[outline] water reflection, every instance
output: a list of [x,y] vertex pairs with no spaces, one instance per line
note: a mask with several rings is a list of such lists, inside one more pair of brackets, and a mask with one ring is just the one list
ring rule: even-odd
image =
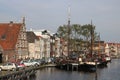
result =
[[36,80],[95,80],[95,73],[87,73],[89,72],[86,73],[84,72],[70,71],[59,70],[55,68],[47,68],[37,71],[36,78]]
[[93,73],[87,72],[72,71],[67,71],[61,70],[54,68],[44,68],[40,70],[37,71],[36,76],[34,79],[31,80],[120,80],[120,75],[119,77],[120,73],[120,70],[119,72],[120,66],[120,60],[116,60],[118,59],[114,60],[113,59],[112,63],[110,63],[109,62],[108,67],[99,69],[96,70],[98,71]]

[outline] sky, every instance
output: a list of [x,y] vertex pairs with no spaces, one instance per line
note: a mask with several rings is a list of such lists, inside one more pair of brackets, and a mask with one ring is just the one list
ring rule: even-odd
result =
[[0,0],[0,23],[6,23],[10,21],[17,22],[22,22],[22,17],[25,17],[26,23],[26,27],[28,31],[31,28],[36,30],[41,29],[46,29],[54,33],[57,32],[58,27],[62,25],[67,24],[68,20],[68,8],[70,5],[70,16],[71,24],[79,24],[83,25],[86,24],[90,24],[92,19],[93,24],[96,26],[96,30],[99,34],[100,32],[101,40],[108,42],[120,42],[120,0]]

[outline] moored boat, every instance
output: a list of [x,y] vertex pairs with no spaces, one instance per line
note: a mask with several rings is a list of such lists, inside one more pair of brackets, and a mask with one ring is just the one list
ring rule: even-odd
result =
[[106,58],[105,56],[106,62],[111,62],[111,57],[110,56],[106,56]]
[[83,63],[79,64],[79,70],[81,71],[92,72],[96,71],[96,67],[98,63],[94,62],[81,62]]

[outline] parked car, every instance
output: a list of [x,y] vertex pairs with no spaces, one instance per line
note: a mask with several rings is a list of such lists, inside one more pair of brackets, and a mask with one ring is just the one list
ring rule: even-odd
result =
[[33,59],[30,59],[29,62],[31,62],[33,66],[39,66],[40,64],[41,63]]
[[40,63],[37,65],[41,65],[42,63],[41,59],[36,59],[33,61]]
[[17,65],[19,69],[25,69],[25,67],[24,63],[18,63]]
[[27,67],[32,66],[32,63],[30,61],[26,60],[23,60],[19,63],[22,64],[23,64]]
[[23,63],[25,66],[29,67],[27,66],[39,66],[40,64],[40,63],[34,60],[30,59],[31,60],[24,60],[19,63]]
[[40,59],[41,63],[41,64],[45,64],[54,63],[55,61],[55,59],[50,57],[48,58],[44,58]]
[[43,59],[40,59],[42,65],[45,64],[47,64],[47,60],[46,62],[45,58],[41,58]]
[[0,65],[0,71],[5,70],[12,70],[13,71],[18,70],[17,64],[13,63],[4,63],[6,64]]
[[50,57],[45,59],[47,63],[54,63],[55,62],[55,58]]

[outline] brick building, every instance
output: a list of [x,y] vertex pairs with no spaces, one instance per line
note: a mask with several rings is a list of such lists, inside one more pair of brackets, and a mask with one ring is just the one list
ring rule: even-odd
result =
[[11,23],[0,23],[0,43],[2,56],[1,58],[2,62],[10,61],[14,61],[18,59],[19,58],[24,58],[28,56],[28,46],[26,38],[26,33],[25,22],[25,18],[23,18],[23,22],[21,23],[15,23],[11,21],[9,22]]

